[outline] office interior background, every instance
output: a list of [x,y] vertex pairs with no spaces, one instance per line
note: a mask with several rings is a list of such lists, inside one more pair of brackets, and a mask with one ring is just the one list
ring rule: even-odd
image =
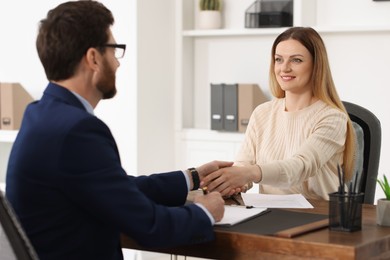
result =
[[[117,71],[117,96],[110,100],[101,101],[94,112],[107,123],[117,140],[123,165],[129,174],[138,175],[186,168],[213,159],[233,160],[237,146],[242,139],[242,134],[228,133],[216,133],[210,130],[210,91],[209,86],[210,82],[242,83],[257,83],[268,96],[268,67],[272,42],[281,30],[264,28],[265,32],[247,33],[244,29],[244,11],[255,1],[251,0],[224,0],[223,33],[203,34],[196,30],[196,12],[197,0],[129,0],[101,0],[113,13],[116,20],[113,31],[117,42],[127,44],[126,56],[120,60],[121,65]],[[382,126],[382,144],[379,174],[390,176],[390,118],[388,114],[390,107],[389,98],[386,94],[390,86],[388,77],[390,70],[390,2],[367,0],[294,0],[294,19],[302,25],[314,27],[321,33],[327,47],[335,83],[342,99],[368,108],[380,119]],[[20,82],[35,99],[39,99],[48,82],[36,53],[35,43],[38,21],[46,16],[47,11],[64,1],[52,0],[37,1],[0,1],[0,32],[1,38],[0,59],[0,82]],[[5,169],[12,141],[0,139],[0,182],[4,181]],[[188,90],[182,82],[186,75],[190,75],[192,82]],[[203,146],[212,145],[208,151],[198,150]],[[383,197],[382,191],[377,189],[376,198]],[[181,16],[189,9],[193,16]],[[188,55],[190,64],[188,69],[185,59]],[[233,146],[225,146],[232,140]]]

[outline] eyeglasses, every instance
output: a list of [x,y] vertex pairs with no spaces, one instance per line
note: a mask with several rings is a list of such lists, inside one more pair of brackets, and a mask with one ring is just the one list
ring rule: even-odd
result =
[[115,57],[118,59],[123,58],[125,53],[126,48],[126,44],[106,44],[102,46],[104,47],[108,47],[115,48]]

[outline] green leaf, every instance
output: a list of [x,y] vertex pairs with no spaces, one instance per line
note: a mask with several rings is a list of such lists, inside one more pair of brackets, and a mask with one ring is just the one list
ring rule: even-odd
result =
[[200,10],[220,10],[221,6],[221,0],[199,0],[199,6]]
[[387,200],[390,200],[390,186],[387,178],[384,174],[383,176],[383,180],[377,179],[377,181],[385,194]]

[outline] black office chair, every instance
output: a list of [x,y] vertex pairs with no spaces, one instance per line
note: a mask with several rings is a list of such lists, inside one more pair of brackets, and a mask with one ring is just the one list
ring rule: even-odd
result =
[[357,178],[358,187],[358,191],[364,192],[364,203],[369,204],[374,204],[375,195],[378,172],[380,158],[381,142],[381,125],[379,120],[372,112],[361,106],[349,102],[343,101],[343,103],[353,123],[357,138],[357,147],[358,151],[356,161],[356,167],[355,169],[357,173],[353,178]]
[[29,240],[25,234],[11,206],[1,190],[0,191],[0,259],[5,259],[9,260],[13,259],[22,260],[37,260],[38,257]]

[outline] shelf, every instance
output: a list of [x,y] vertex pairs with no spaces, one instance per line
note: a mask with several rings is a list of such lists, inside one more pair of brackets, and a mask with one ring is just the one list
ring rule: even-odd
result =
[[183,31],[182,35],[186,37],[196,37],[229,36],[240,36],[261,35],[277,35],[284,31],[286,28],[280,27],[282,28],[270,28],[248,29],[229,29],[207,30],[189,30]]
[[[206,37],[241,36],[261,36],[274,35],[276,36],[288,28],[284,27],[281,27],[279,28],[265,28],[249,29],[245,28],[241,29],[229,29],[207,30],[185,30],[181,33],[183,37]],[[314,26],[312,27],[320,33],[355,33],[386,32],[390,32],[390,26],[338,26],[316,27]]]
[[325,27],[317,26],[319,27],[314,26],[312,27],[320,33],[369,33],[373,32],[373,33],[377,32],[381,33],[382,32],[390,32],[390,25],[385,25],[387,26],[323,26]]
[[13,143],[15,141],[18,131],[19,130],[0,130],[0,143]]

